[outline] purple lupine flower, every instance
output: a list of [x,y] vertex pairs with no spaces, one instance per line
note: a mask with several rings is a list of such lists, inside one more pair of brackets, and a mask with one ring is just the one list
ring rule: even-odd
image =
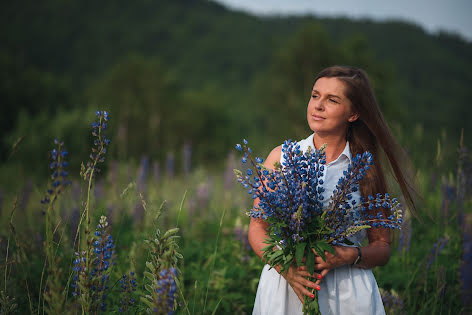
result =
[[106,207],[107,213],[106,217],[107,217],[109,225],[113,225],[113,221],[115,213],[115,207],[112,203],[108,203]]
[[134,205],[132,213],[133,222],[136,224],[140,224],[144,218],[145,211],[143,206],[141,202],[138,202]]
[[104,186],[105,186],[104,180],[103,177],[100,177],[96,182],[96,183],[93,189],[95,198],[98,201],[102,200],[104,198],[105,192]]
[[233,186],[233,178],[234,174],[233,171],[236,167],[235,162],[235,157],[234,152],[231,151],[228,155],[226,163],[226,167],[224,173],[224,187],[225,191],[231,191],[231,190]]
[[160,179],[160,170],[159,163],[156,161],[154,161],[153,164],[153,177],[154,181],[156,184],[159,183]]
[[168,152],[166,159],[166,174],[168,178],[173,178],[174,174],[175,162],[174,154],[172,152]]
[[145,154],[141,159],[140,165],[138,169],[137,184],[137,190],[140,192],[146,192],[147,183],[149,168],[149,159]]
[[135,298],[133,293],[136,291],[137,284],[135,274],[132,270],[129,274],[123,274],[121,279],[119,281],[121,290],[120,291],[120,302],[119,311],[120,313],[127,312],[131,306],[135,305]]
[[3,191],[0,187],[0,217],[2,213],[3,204],[4,196],[4,195]]
[[442,201],[441,206],[441,225],[447,225],[448,223],[450,209],[451,205],[454,200],[456,192],[456,190],[453,184],[449,184],[445,178],[443,176],[441,186]]
[[198,210],[206,209],[208,207],[210,198],[210,179],[205,180],[207,181],[201,183],[197,186],[196,191],[197,206]]
[[236,225],[233,229],[233,239],[241,243],[242,247],[247,251],[250,251],[251,249],[248,238],[248,233],[247,229],[245,229],[240,225]]
[[381,290],[381,297],[387,314],[406,314],[405,310],[404,309],[404,304],[403,300],[396,292],[392,293],[388,292],[390,291]]
[[411,220],[404,220],[402,224],[402,225],[399,238],[398,250],[400,254],[404,253],[405,252],[409,252],[411,246],[412,232],[412,227]]
[[50,151],[51,161],[49,167],[52,171],[50,183],[50,186],[47,190],[46,196],[41,200],[41,204],[50,204],[54,202],[59,194],[64,191],[65,188],[71,184],[71,182],[68,178],[68,173],[67,171],[68,163],[65,159],[69,152],[64,148],[64,143],[56,139],[54,141],[57,146],[56,148]]
[[94,137],[94,141],[92,151],[89,156],[89,160],[86,166],[81,171],[81,175],[85,180],[89,180],[90,176],[95,177],[97,172],[99,172],[98,164],[104,162],[104,158],[107,151],[107,148],[110,143],[110,138],[109,140],[104,132],[108,129],[109,113],[106,111],[96,111],[96,115],[98,119],[98,122],[94,122],[91,124],[92,128],[92,136]]
[[176,268],[171,267],[171,268],[162,270],[159,275],[160,278],[157,282],[158,288],[157,286],[156,292],[159,297],[158,304],[160,308],[156,309],[159,313],[170,314],[168,315],[174,314],[175,303],[177,296],[177,285],[175,279],[177,276],[177,272]]
[[71,197],[75,204],[79,204],[81,196],[80,197],[81,192],[81,188],[79,183],[77,181],[73,181],[72,183],[71,192]]
[[191,165],[192,146],[190,142],[185,142],[183,146],[183,157],[182,159],[183,163],[183,167],[184,173],[187,177],[190,173],[191,167]]
[[79,287],[78,282],[79,282],[81,277],[83,278],[84,277],[84,273],[86,270],[86,253],[85,251],[81,252],[83,253],[75,252],[75,258],[73,262],[73,275],[71,283],[72,290],[72,294],[74,297],[77,296],[81,295],[80,285]]
[[111,163],[111,165],[109,175],[110,176],[109,179],[111,184],[115,186],[117,185],[118,178],[119,164],[117,160],[113,160]]
[[466,228],[462,236],[462,254],[460,268],[459,273],[460,271],[461,297],[462,303],[465,309],[472,309],[472,225],[466,225]]
[[[300,234],[307,224],[323,213],[322,203],[324,190],[322,179],[326,162],[324,151],[301,152],[299,144],[286,140],[282,146],[282,152],[284,160],[280,169],[275,171],[264,169],[260,166],[261,158],[252,159],[249,148],[245,144],[241,147],[245,153],[244,159],[252,165],[253,169],[248,169],[247,174],[237,173],[238,180],[248,191],[252,198],[259,198],[260,202],[257,208],[253,208],[250,213],[251,217],[266,219],[270,217],[276,218],[279,222],[286,222],[286,227],[280,227],[280,237],[285,240],[292,240],[296,243],[303,239]],[[351,232],[347,228],[368,225],[374,227],[399,228],[403,220],[400,204],[396,198],[391,199],[389,194],[370,196],[359,204],[352,200],[352,193],[359,191],[359,183],[373,163],[373,157],[369,152],[365,152],[361,155],[354,156],[333,192],[325,219],[326,224],[333,231],[327,238],[334,244],[345,241]],[[390,217],[384,218],[380,212],[380,208],[389,209],[393,212]],[[379,211],[376,216],[370,214],[375,210]],[[353,211],[357,208],[361,211]]]
[[[109,226],[106,216],[101,216],[99,223],[95,232],[94,232],[90,250],[94,253],[90,256],[90,262],[86,261],[87,252],[77,253],[74,262],[72,287],[74,296],[79,296],[83,294],[88,294],[91,300],[91,311],[95,312],[99,310],[106,311],[107,306],[106,302],[108,286],[112,266],[115,264],[115,248],[112,236],[109,232]],[[80,286],[89,288],[89,292],[81,292]]]
[[193,217],[195,215],[196,205],[196,198],[192,196],[191,196],[188,201],[187,203],[188,207],[188,217]]
[[459,148],[459,155],[457,172],[456,185],[456,200],[457,222],[459,229],[460,233],[463,233],[464,229],[464,215],[465,217],[464,209],[464,205],[466,197],[467,181],[466,175],[464,169],[465,164],[468,159],[468,149],[462,145],[462,138],[461,140],[461,144]]
[[426,269],[429,269],[439,254],[443,251],[445,247],[448,243],[449,242],[449,238],[445,237],[439,237],[438,239],[433,245],[430,251],[430,252],[426,258]]
[[98,302],[101,310],[106,311],[106,292],[108,288],[110,269],[115,263],[115,253],[112,235],[108,232],[109,228],[107,218],[102,215],[95,234],[95,240],[92,244],[95,255],[93,259],[90,274],[94,279],[92,287],[93,289],[95,286],[95,290],[92,289],[92,299],[96,302]]

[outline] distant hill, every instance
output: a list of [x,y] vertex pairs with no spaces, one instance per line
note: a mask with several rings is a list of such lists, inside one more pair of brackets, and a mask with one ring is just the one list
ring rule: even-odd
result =
[[228,107],[239,103],[239,109],[228,109],[227,119],[236,113],[241,116],[256,103],[257,82],[267,80],[278,54],[286,48],[297,33],[307,25],[316,24],[325,32],[330,44],[335,48],[343,49],[339,43],[358,37],[363,39],[370,57],[389,71],[391,86],[379,89],[389,89],[391,104],[401,107],[403,128],[406,135],[419,125],[434,143],[441,132],[457,138],[461,127],[466,127],[467,140],[472,136],[471,128],[467,128],[472,114],[472,107],[468,104],[472,98],[472,45],[453,35],[446,34],[430,35],[417,26],[403,22],[379,22],[313,17],[258,17],[239,12],[233,12],[214,2],[200,0],[118,1],[39,1],[24,0],[0,3],[0,65],[1,73],[0,99],[2,108],[1,133],[5,134],[15,128],[14,122],[20,108],[34,114],[42,111],[55,112],[56,108],[73,108],[89,102],[89,92],[111,69],[131,55],[158,59],[166,75],[175,79],[175,84],[183,91],[198,91],[202,89],[213,91],[214,101]]

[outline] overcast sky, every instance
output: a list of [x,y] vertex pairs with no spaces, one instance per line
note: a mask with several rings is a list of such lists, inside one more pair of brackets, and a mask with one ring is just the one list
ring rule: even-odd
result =
[[459,34],[469,42],[472,42],[472,0],[350,0],[337,0],[331,1],[323,0],[214,0],[232,8],[250,12],[254,14],[275,14],[279,15],[296,14],[313,14],[319,16],[346,16],[356,18],[370,18],[374,20],[399,19],[413,22],[423,27],[429,32],[434,33],[441,29]]

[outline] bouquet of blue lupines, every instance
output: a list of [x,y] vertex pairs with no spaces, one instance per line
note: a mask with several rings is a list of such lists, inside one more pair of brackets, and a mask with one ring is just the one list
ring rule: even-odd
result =
[[[309,150],[302,152],[298,144],[289,140],[282,145],[283,163],[276,163],[274,171],[262,165],[263,159],[259,157],[253,159],[251,149],[245,139],[242,144],[237,144],[236,149],[244,153],[242,163],[249,164],[245,175],[239,170],[234,170],[237,179],[254,199],[259,198],[259,204],[249,211],[248,216],[262,219],[268,223],[268,237],[265,241],[268,245],[263,250],[263,260],[272,267],[279,265],[281,274],[292,265],[304,265],[313,276],[315,256],[313,250],[325,261],[325,251],[336,254],[332,245],[341,244],[352,244],[348,237],[364,229],[378,227],[400,229],[402,221],[402,213],[401,206],[396,198],[391,199],[389,194],[379,194],[362,198],[359,203],[351,195],[359,189],[359,182],[363,179],[373,162],[373,156],[368,152],[355,156],[339,181],[331,196],[328,207],[324,209],[322,204],[324,188],[322,178],[326,163],[324,146],[318,150]],[[314,300],[305,296],[303,314],[320,314],[317,293],[312,290]],[[385,217],[379,209],[383,209],[391,215]]]

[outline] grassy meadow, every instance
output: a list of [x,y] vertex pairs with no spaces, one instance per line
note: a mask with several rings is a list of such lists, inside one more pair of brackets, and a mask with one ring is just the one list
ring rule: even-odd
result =
[[[247,238],[251,197],[237,182],[232,169],[243,167],[234,145],[246,137],[256,155],[264,157],[287,138],[298,140],[307,137],[306,107],[317,72],[331,65],[351,65],[367,71],[379,105],[396,138],[412,158],[421,195],[417,216],[406,215],[402,230],[394,233],[389,264],[373,269],[388,314],[472,314],[472,128],[468,128],[472,114],[472,44],[455,34],[445,32],[431,33],[408,21],[378,21],[310,16],[258,16],[231,10],[214,1],[200,0],[176,1],[118,0],[110,2],[20,0],[0,3],[0,103],[0,314],[145,314],[251,314],[263,262],[251,250]],[[105,114],[91,127],[98,109],[110,111],[109,128],[104,128]],[[110,145],[102,135],[103,128],[110,137]],[[398,196],[395,185],[390,192]]]
[[[179,268],[176,294],[176,314],[250,314],[263,264],[251,250],[247,240],[248,217],[244,213],[250,208],[252,200],[235,180],[232,169],[241,167],[236,150],[229,152],[224,168],[211,170],[190,165],[192,147],[186,146],[182,166],[175,166],[175,158],[170,156],[164,161],[154,161],[145,156],[138,162],[119,162],[105,159],[105,167],[92,178],[90,189],[88,183],[74,174],[66,175],[71,181],[50,205],[41,203],[49,186],[47,178],[38,182],[28,179],[15,183],[16,191],[2,193],[0,246],[2,255],[1,300],[2,314],[47,313],[83,313],[85,302],[74,294],[75,252],[95,245],[83,241],[87,236],[86,221],[80,218],[88,207],[90,218],[90,229],[94,231],[102,215],[107,217],[114,244],[112,262],[106,272],[108,284],[102,288],[107,293],[98,298],[105,304],[104,308],[90,307],[86,313],[118,313],[140,314],[152,310],[164,314],[172,313],[159,301],[159,295],[148,297],[155,309],[145,302],[150,286],[161,277],[150,271],[148,264],[156,258],[154,266],[161,271],[171,265]],[[466,290],[471,284],[466,282],[470,277],[470,199],[465,198],[465,188],[470,182],[465,173],[470,169],[470,157],[465,147],[461,149],[455,173],[443,174],[421,169],[417,173],[424,200],[417,218],[407,215],[403,230],[395,234],[389,264],[374,269],[388,314],[467,314]],[[158,239],[163,244],[162,234],[175,227],[179,228],[174,245],[160,251],[144,240]],[[123,285],[123,275],[129,275],[134,272],[134,291]],[[91,288],[82,287],[82,295]],[[91,300],[98,297],[90,293]]]

